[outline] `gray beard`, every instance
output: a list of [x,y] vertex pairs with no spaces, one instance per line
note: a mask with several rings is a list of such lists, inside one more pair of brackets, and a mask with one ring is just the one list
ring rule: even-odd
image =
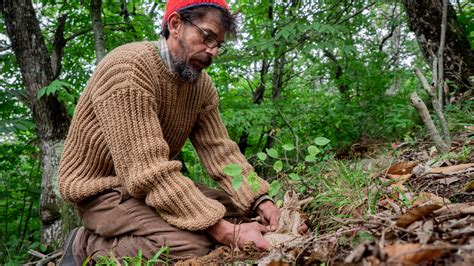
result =
[[176,56],[171,56],[172,68],[173,70],[178,76],[180,78],[191,83],[195,83],[199,78],[202,70],[198,70],[187,64],[180,58]]

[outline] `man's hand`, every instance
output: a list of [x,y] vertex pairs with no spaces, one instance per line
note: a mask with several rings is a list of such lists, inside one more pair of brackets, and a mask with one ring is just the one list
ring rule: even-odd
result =
[[[257,206],[257,213],[259,214],[261,221],[262,224],[267,225],[268,230],[271,231],[275,231],[278,227],[281,213],[280,209],[276,207],[272,201],[268,200],[264,201]],[[308,227],[305,223],[301,223],[301,224],[298,229],[298,233],[302,235],[304,234],[308,231]]]
[[207,230],[214,239],[220,243],[229,246],[233,246],[237,245],[239,248],[243,248],[247,244],[253,242],[257,248],[261,249],[265,249],[269,248],[269,243],[263,238],[263,234],[267,232],[267,228],[263,225],[257,222],[237,224],[233,224],[222,219],[218,223],[208,228]]
[[257,207],[257,212],[260,217],[260,222],[264,225],[266,225],[268,230],[271,231],[275,231],[278,227],[280,216],[280,209],[276,207],[272,201],[268,200],[261,202]]

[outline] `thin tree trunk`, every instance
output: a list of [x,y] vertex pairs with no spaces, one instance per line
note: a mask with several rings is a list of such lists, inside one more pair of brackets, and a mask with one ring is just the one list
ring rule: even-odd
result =
[[278,57],[276,57],[274,61],[274,65],[272,93],[272,100],[275,100],[279,98],[281,93],[282,88],[284,71],[284,67],[286,63],[285,53],[284,53]]
[[105,57],[106,53],[105,49],[104,30],[101,13],[102,0],[91,0],[91,18],[92,24],[93,34],[95,45],[96,61],[96,65]]
[[[443,64],[445,79],[451,82],[457,87],[460,92],[471,91],[473,85],[470,80],[470,76],[474,76],[474,53],[470,46],[467,36],[463,29],[457,20],[456,14],[454,9],[448,0],[447,11],[446,34],[446,45],[444,49]],[[442,0],[402,0],[408,17],[408,23],[410,30],[414,31],[426,61],[431,65],[431,54],[438,50],[441,38],[441,29],[442,11],[443,7]]]
[[441,153],[445,153],[449,152],[449,147],[442,139],[432,120],[428,110],[426,106],[422,100],[419,97],[416,92],[413,92],[411,96],[411,101],[418,111],[423,121],[428,132],[429,136],[433,141],[436,147]]
[[263,101],[264,95],[266,88],[266,80],[269,66],[268,59],[266,56],[262,61],[262,66],[260,72],[260,82],[259,84],[253,93],[253,103],[255,104],[259,104]]
[[62,201],[55,192],[55,188],[61,147],[67,133],[69,121],[65,107],[53,96],[45,96],[37,99],[37,91],[51,83],[54,77],[51,61],[31,0],[22,0],[10,1],[0,0],[0,9],[3,14],[6,30],[11,42],[27,93],[27,102],[35,122],[41,155],[42,180],[41,187],[40,212],[42,227],[41,238],[43,243],[58,247],[62,240],[62,225],[60,212]]

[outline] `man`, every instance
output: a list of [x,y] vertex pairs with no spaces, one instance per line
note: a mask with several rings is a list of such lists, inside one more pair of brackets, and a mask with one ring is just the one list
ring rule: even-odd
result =
[[[280,212],[266,195],[269,184],[258,177],[259,191],[252,190],[246,180],[236,192],[231,187],[232,178],[224,174],[223,168],[232,163],[241,165],[245,177],[252,169],[235,143],[230,140],[219,115],[217,93],[208,75],[203,71],[222,50],[225,36],[235,34],[235,20],[224,0],[170,0],[167,5],[163,22],[165,38],[157,42],[143,42],[124,45],[109,53],[99,64],[79,101],[68,135],[60,165],[59,190],[63,198],[77,205],[84,226],[70,234],[63,264],[80,264],[88,256],[95,258],[112,255],[118,258],[137,255],[140,249],[144,258],[150,258],[163,246],[170,247],[172,259],[183,259],[207,254],[215,243],[242,247],[251,242],[264,250],[269,244],[261,235],[277,228]],[[189,137],[209,175],[219,183],[221,191],[195,184],[180,173],[181,162],[173,160]],[[253,211],[261,217],[261,223],[242,222]]]

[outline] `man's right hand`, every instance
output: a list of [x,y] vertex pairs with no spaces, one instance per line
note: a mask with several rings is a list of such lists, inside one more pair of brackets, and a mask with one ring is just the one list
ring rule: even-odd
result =
[[269,243],[263,237],[264,233],[268,232],[267,228],[263,225],[257,222],[237,224],[233,224],[222,219],[217,223],[209,228],[207,230],[214,239],[220,243],[229,246],[233,246],[237,245],[239,248],[243,248],[247,244],[251,242],[255,243],[256,247],[260,249],[265,249],[269,248]]

